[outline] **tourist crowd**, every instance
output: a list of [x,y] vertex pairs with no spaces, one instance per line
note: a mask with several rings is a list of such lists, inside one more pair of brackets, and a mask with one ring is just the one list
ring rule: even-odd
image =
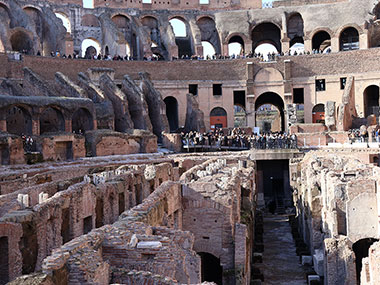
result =
[[295,134],[291,135],[281,132],[272,132],[260,134],[255,134],[249,135],[245,133],[245,131],[239,128],[234,128],[234,129],[227,131],[220,129],[213,130],[206,133],[195,132],[183,133],[181,134],[183,146],[188,148],[200,146],[213,146],[217,148],[224,147],[232,147],[244,149],[292,149],[297,148],[297,138]]
[[[183,55],[180,57],[172,57],[172,60],[231,60],[238,59],[257,58],[261,61],[275,61],[278,57],[285,56],[293,56],[302,55],[319,54],[323,52],[319,50],[313,50],[312,52],[308,51],[298,51],[290,52],[290,51],[278,53],[273,52],[266,55],[259,53],[254,52],[237,54],[227,55],[215,54],[211,56],[209,55],[205,56],[193,55],[191,56],[187,55]],[[120,61],[127,61],[140,60],[135,57],[129,55],[121,56],[116,54],[112,56],[110,55],[104,55],[100,54],[96,55],[87,55],[82,57],[77,53],[71,55],[62,54],[58,51],[56,52],[51,52],[50,55],[51,57],[55,57],[71,59],[88,59],[97,60]],[[154,55],[144,56],[142,60],[145,61],[161,61],[165,58],[152,54]],[[41,57],[41,53],[39,50],[36,55]],[[27,51],[22,51],[21,54],[27,54]]]

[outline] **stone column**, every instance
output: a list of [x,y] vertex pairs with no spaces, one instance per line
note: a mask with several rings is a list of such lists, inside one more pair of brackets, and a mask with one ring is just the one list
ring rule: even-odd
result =
[[304,48],[305,52],[309,52],[308,51],[312,52],[312,40],[310,39],[305,39],[304,44]]
[[368,30],[365,30],[364,33],[360,34],[359,37],[359,48],[362,49],[368,49],[369,47],[369,43]]
[[334,52],[339,52],[340,48],[339,39],[339,37],[335,37],[331,38],[331,51]]

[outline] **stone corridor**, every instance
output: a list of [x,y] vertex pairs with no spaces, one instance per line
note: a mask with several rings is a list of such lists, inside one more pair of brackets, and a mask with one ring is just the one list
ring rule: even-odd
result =
[[289,285],[301,285],[306,284],[305,274],[305,270],[301,264],[299,258],[296,254],[296,248],[292,237],[291,230],[288,220],[288,216],[284,215],[274,215],[266,213],[264,216],[264,234],[263,239],[264,243],[263,262],[260,267],[261,271],[264,276],[264,284]]

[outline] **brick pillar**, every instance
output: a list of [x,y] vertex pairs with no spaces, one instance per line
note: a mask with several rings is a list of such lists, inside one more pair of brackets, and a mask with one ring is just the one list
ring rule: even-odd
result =
[[305,52],[312,52],[312,40],[310,39],[308,39],[304,41],[304,48]]
[[71,133],[72,131],[72,120],[70,119],[65,119],[65,132]]
[[332,52],[339,52],[340,46],[339,41],[339,37],[335,37],[331,38],[331,48]]
[[32,134],[38,136],[40,135],[40,123],[39,118],[33,118],[32,121]]
[[359,35],[359,48],[362,49],[367,49],[369,48],[369,44],[368,29],[367,31],[366,29],[364,33]]

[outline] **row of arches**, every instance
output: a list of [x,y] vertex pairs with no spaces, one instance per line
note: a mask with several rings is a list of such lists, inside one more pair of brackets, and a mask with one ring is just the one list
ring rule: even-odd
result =
[[[33,130],[32,115],[24,106],[18,105],[9,106],[5,111],[5,116],[7,132],[16,135],[33,135]],[[39,117],[39,123],[40,135],[55,132],[65,132],[65,118],[62,112],[58,108],[52,107],[46,107],[41,113]],[[77,133],[83,133],[94,128],[92,115],[86,108],[79,108],[71,115],[72,132]]]

